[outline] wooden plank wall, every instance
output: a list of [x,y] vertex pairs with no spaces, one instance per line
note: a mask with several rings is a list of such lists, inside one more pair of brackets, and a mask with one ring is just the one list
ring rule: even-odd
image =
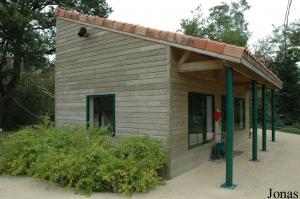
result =
[[167,58],[167,46],[133,37],[86,25],[90,36],[86,38],[82,38],[78,37],[77,33],[82,24],[58,18],[57,21],[57,38],[56,77],[55,92],[56,96],[55,107],[56,125],[60,126],[74,124],[84,125],[86,122],[86,95],[116,93],[116,126],[117,136],[132,134],[148,134],[163,140],[166,144],[169,123],[168,116],[169,105],[167,87],[167,68],[168,63]]
[[[221,97],[225,92],[225,82],[212,82],[204,80],[203,81],[199,75],[199,78],[186,75],[187,74],[177,72],[177,67],[179,59],[178,55],[176,55],[175,50],[171,47],[170,54],[170,120],[169,151],[170,161],[170,176],[173,177],[183,173],[192,169],[209,160],[210,156],[211,143],[199,146],[192,149],[188,149],[188,92],[196,92],[209,94],[213,94],[215,97],[215,108],[221,108]],[[249,91],[244,88],[240,89],[236,87],[234,89],[235,96],[245,98],[246,110],[246,126],[245,130],[237,131],[234,134],[234,142],[235,146],[243,140],[241,139],[247,139],[249,131]]]

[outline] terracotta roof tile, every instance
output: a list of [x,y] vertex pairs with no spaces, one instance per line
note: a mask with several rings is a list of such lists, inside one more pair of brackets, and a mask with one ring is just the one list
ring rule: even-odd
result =
[[79,17],[79,21],[84,22],[86,22],[86,19],[88,15],[84,14],[80,14]]
[[149,28],[147,32],[146,36],[157,39],[161,38],[160,37],[160,32],[162,31],[154,29],[150,28]]
[[218,53],[221,54],[222,54],[225,46],[225,43],[218,42],[216,41],[208,40],[205,50]]
[[81,14],[77,12],[73,12],[72,17],[73,20],[79,20],[79,15]]
[[163,40],[168,41],[169,33],[168,31],[161,31],[160,34],[160,39]]
[[139,35],[146,36],[147,30],[147,28],[142,26],[136,26],[134,32],[134,33]]
[[63,10],[59,9],[57,13],[56,11],[57,15],[57,16],[62,17],[64,17],[65,13],[65,10]]
[[133,33],[135,29],[135,27],[136,25],[126,23],[123,27],[123,31],[126,32],[128,32]]
[[94,24],[95,17],[93,16],[87,16],[86,21],[87,23]]
[[115,21],[98,17],[90,16],[76,12],[66,11],[57,7],[54,12],[55,16],[62,17],[82,22],[89,23],[99,26],[102,26],[116,30],[135,34],[159,40],[163,40],[169,42],[176,43],[181,45],[188,46],[199,49],[237,58],[242,58],[243,56],[247,56],[259,65],[265,70],[273,76],[279,81],[280,81],[275,75],[246,48],[227,44],[220,42],[200,38],[167,31],[158,30],[137,25]]
[[125,24],[121,22],[116,21],[113,25],[113,27],[111,28],[122,31],[123,29],[123,27]]
[[193,47],[197,48],[202,49],[204,50],[206,47],[208,39],[207,41],[207,39],[203,39],[194,37],[191,37],[190,41],[191,39],[190,45]]
[[189,46],[190,44],[191,37],[186,35],[180,34],[176,34],[175,37],[175,42],[180,44]]
[[175,42],[173,43],[177,42],[175,41],[175,37],[176,33],[168,32],[169,34],[168,33],[167,41],[171,42]]
[[72,19],[72,14],[74,13],[70,11],[66,11],[65,13],[65,17],[71,19]]
[[239,47],[232,45],[226,44],[224,49],[223,54],[226,55],[238,58],[241,58],[243,55],[245,51],[245,48],[243,47]]
[[100,26],[102,26],[104,21],[104,19],[99,17],[96,17],[95,21],[94,19],[94,24]]
[[109,19],[105,19],[103,23],[104,26],[108,28],[112,28],[113,26],[113,24],[115,21]]

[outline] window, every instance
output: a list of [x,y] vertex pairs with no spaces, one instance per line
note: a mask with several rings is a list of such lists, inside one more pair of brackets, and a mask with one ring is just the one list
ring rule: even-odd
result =
[[188,147],[191,148],[195,147],[208,142],[212,139],[213,135],[214,127],[213,112],[214,114],[214,96],[210,95],[203,94],[197,93],[189,93],[188,96]]
[[[236,130],[240,130],[245,129],[245,99],[241,98],[234,98],[234,129]],[[222,131],[226,131],[226,96],[222,96]]]
[[221,124],[222,132],[225,132],[226,130],[226,96],[222,95],[221,106],[221,116],[222,114],[221,118],[222,116]]
[[101,95],[87,96],[87,127],[99,127],[106,126],[110,128],[114,131],[115,131],[115,95],[111,94],[109,95]]
[[240,130],[245,129],[245,100],[241,98],[235,98],[234,101],[234,123],[235,129],[236,129]]

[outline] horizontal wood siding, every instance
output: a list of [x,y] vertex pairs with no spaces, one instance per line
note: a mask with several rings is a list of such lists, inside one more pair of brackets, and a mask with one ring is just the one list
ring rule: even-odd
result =
[[86,38],[82,38],[78,37],[77,33],[82,24],[57,18],[57,37],[56,82],[55,88],[56,98],[55,104],[56,122],[58,126],[78,124],[84,125],[86,122],[86,95],[105,94],[109,93],[116,94],[116,126],[117,136],[121,136],[129,134],[148,134],[152,136],[157,137],[166,142],[167,138],[169,121],[168,120],[168,109],[169,105],[167,87],[167,47],[164,45],[117,33],[93,27],[86,26],[90,36]]
[[[214,82],[203,80],[201,80],[201,76],[197,77],[190,76],[183,73],[178,73],[177,70],[178,57],[175,57],[171,50],[170,87],[170,129],[169,146],[170,150],[169,154],[170,158],[170,176],[173,177],[190,170],[209,160],[210,157],[211,143],[190,149],[188,149],[188,92],[196,92],[215,95],[215,108],[221,109],[221,98],[222,94],[225,94],[225,82]],[[235,96],[245,98],[246,108],[246,129],[241,131],[235,131],[234,143],[240,143],[242,139],[246,139],[249,132],[249,92],[244,88],[239,89],[235,86],[234,90]]]

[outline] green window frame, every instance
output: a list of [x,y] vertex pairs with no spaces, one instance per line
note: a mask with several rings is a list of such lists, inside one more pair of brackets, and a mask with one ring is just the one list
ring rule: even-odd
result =
[[[245,129],[245,99],[243,98],[234,98],[234,129],[237,130],[241,130]],[[221,105],[222,121],[222,131],[225,132],[226,130],[226,96],[224,95],[222,95]]]
[[213,136],[214,128],[215,128],[214,123],[215,102],[214,95],[200,93],[190,92],[188,94],[188,148],[190,149],[207,143],[211,141]]
[[[96,94],[94,95],[87,95],[86,98],[86,128],[89,128],[91,123],[91,117],[90,119],[91,111],[91,100],[98,97],[100,98],[103,97],[111,97],[112,99],[111,105],[112,111],[111,116],[112,124],[113,136],[115,136],[115,117],[115,94]],[[99,127],[100,126],[102,126],[102,121],[99,119]],[[99,117],[100,118],[101,118],[102,113],[103,112],[99,113]],[[94,104],[93,106],[94,109]],[[94,101],[92,102],[94,103]],[[95,117],[94,115],[93,117]]]

